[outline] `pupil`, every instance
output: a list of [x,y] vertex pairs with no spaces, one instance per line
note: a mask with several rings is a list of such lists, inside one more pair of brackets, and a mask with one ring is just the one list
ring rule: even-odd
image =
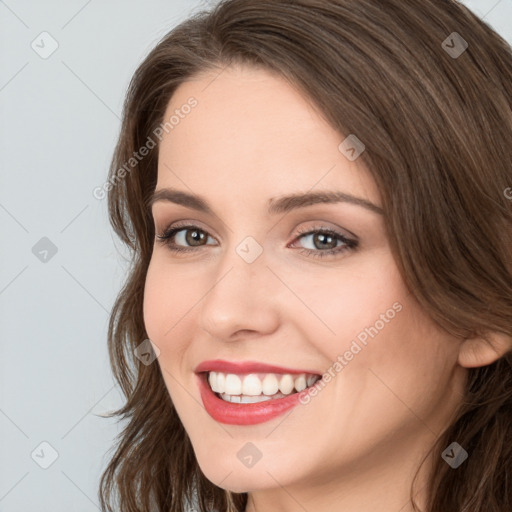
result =
[[333,237],[327,234],[321,233],[319,234],[318,234],[316,240],[315,238],[315,242],[320,239],[321,243],[320,242],[320,247],[325,247],[325,245],[333,242],[334,241],[335,246],[336,244],[336,242]]
[[186,238],[187,238],[187,243],[190,245],[200,245],[200,243],[204,238],[204,233],[201,232],[197,230],[193,230],[195,231],[189,231]]

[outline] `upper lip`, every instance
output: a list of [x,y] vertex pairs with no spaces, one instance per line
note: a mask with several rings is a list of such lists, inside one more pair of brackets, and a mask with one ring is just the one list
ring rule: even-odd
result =
[[319,372],[300,369],[290,368],[253,361],[227,361],[218,359],[216,360],[209,360],[201,362],[195,369],[195,373],[214,371],[237,374],[260,373],[300,374],[308,374],[319,375]]

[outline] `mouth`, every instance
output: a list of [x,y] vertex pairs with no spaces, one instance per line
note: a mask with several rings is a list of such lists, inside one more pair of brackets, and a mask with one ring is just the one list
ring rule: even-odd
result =
[[321,379],[321,375],[307,371],[291,370],[273,366],[256,363],[229,363],[220,361],[202,363],[195,369],[202,401],[206,411],[216,422],[235,425],[251,425],[268,421],[284,413],[300,403],[301,394],[305,393]]
[[309,374],[305,373],[299,374],[257,373],[241,374],[218,372],[206,372],[208,385],[218,398],[230,403],[248,404],[257,403],[284,398],[288,396],[302,391],[309,387],[313,386],[321,377],[316,374]]

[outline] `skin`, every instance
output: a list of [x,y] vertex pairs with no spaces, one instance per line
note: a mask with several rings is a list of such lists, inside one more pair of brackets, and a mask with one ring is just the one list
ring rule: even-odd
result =
[[[412,478],[426,450],[450,421],[464,390],[468,371],[460,363],[462,344],[438,328],[404,285],[389,247],[382,215],[352,203],[316,204],[275,216],[267,214],[268,199],[298,192],[336,189],[381,205],[378,190],[360,158],[350,162],[337,148],[345,137],[334,130],[305,98],[286,81],[261,69],[229,67],[222,72],[207,72],[181,85],[172,97],[165,116],[166,120],[193,95],[199,105],[163,138],[159,152],[157,190],[170,187],[202,196],[214,210],[214,216],[166,201],[156,201],[152,208],[157,235],[182,220],[205,231],[209,237],[189,253],[175,253],[157,240],[147,275],[144,300],[144,318],[148,336],[161,352],[157,360],[171,398],[189,436],[202,471],[215,485],[236,492],[249,492],[248,512],[411,511],[409,494]],[[219,424],[205,412],[193,369],[204,360],[256,361],[325,373],[365,327],[371,326],[397,302],[403,307],[309,402],[265,423],[249,426]],[[299,235],[296,231],[318,228],[331,229],[360,242],[357,248],[321,258],[299,250],[326,251],[308,235]],[[247,263],[235,250],[248,235],[254,238],[264,251],[253,263]],[[252,468],[245,467],[236,455],[249,440],[263,454]],[[465,365],[478,365],[480,345],[473,344]],[[186,248],[192,230],[179,232],[173,242]],[[415,498],[421,504],[424,497],[421,491]]]

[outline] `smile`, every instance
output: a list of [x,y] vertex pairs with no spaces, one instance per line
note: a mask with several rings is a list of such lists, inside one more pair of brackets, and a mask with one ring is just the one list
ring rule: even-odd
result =
[[223,400],[233,403],[256,403],[283,398],[288,395],[299,392],[313,385],[316,381],[320,379],[320,376],[312,374],[301,374],[297,375],[287,374],[264,373],[240,375],[232,373],[214,372],[208,372],[208,380],[211,390],[216,393]]
[[237,425],[251,425],[268,421],[284,413],[299,403],[300,394],[316,383],[322,377],[318,374],[313,372],[287,369],[260,363],[234,363],[216,360],[200,364],[196,369],[196,374],[202,401],[206,411],[213,419],[221,423]]

